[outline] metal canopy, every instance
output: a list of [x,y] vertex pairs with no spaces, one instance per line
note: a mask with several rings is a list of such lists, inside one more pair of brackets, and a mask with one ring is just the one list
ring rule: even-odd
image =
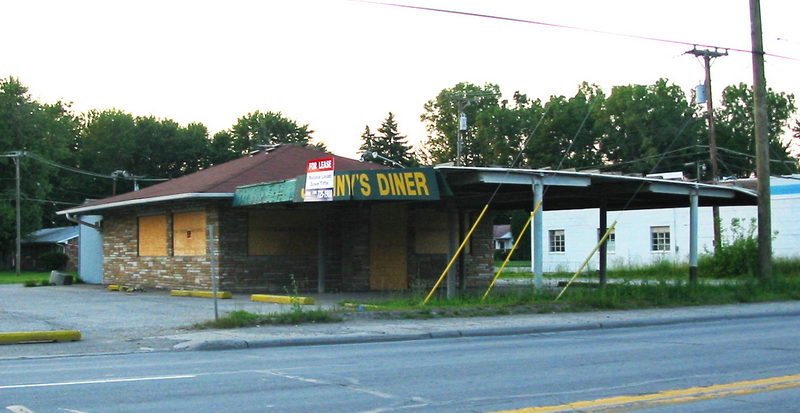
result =
[[542,179],[545,189],[543,206],[545,210],[560,210],[598,208],[605,206],[609,211],[684,207],[689,207],[691,193],[698,192],[700,206],[715,206],[757,205],[756,193],[743,188],[650,178],[615,175],[546,170],[472,167],[441,166],[436,168],[446,179],[459,203],[468,205],[485,203],[490,195],[497,190],[492,206],[496,209],[529,209],[532,204],[532,186],[535,179]]

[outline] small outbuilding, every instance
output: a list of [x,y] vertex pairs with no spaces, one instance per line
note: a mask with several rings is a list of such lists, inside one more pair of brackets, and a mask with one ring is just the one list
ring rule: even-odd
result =
[[33,232],[24,237],[21,242],[21,268],[25,270],[42,271],[46,271],[51,269],[45,267],[39,258],[44,254],[50,252],[57,252],[65,254],[70,258],[65,269],[68,271],[75,271],[77,266],[79,240],[78,226],[68,226],[66,227],[45,228]]

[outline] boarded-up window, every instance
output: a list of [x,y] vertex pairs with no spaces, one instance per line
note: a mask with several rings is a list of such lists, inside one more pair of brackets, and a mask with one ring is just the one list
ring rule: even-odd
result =
[[189,212],[177,213],[173,215],[173,256],[197,256],[206,254],[206,215],[204,211]]
[[318,214],[314,211],[250,211],[248,223],[248,251],[250,255],[316,255],[318,250]]
[[138,238],[139,256],[167,256],[167,215],[155,215],[153,216],[143,216],[138,218]]
[[415,214],[415,252],[419,254],[446,254],[449,252],[448,219],[447,213],[443,212],[419,210]]

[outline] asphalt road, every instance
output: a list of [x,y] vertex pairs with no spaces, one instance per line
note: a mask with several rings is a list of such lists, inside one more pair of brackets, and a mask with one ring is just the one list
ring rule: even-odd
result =
[[240,412],[381,412],[404,411],[437,412],[486,412],[542,406],[561,406],[565,412],[577,408],[566,403],[584,402],[584,412],[601,408],[612,398],[626,410],[655,407],[652,411],[696,411],[785,412],[800,411],[800,352],[800,318],[793,316],[772,317],[647,327],[509,336],[341,345],[271,348],[208,352],[186,352],[0,360],[0,409],[16,412],[141,412],[145,411]]

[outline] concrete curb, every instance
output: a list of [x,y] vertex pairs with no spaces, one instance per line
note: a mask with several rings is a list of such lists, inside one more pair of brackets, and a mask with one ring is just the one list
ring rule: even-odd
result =
[[57,330],[55,331],[38,331],[16,332],[10,332],[0,333],[0,343],[35,343],[48,342],[71,341],[79,341],[81,338],[81,333],[76,330]]
[[353,336],[330,336],[287,338],[247,340],[241,339],[210,340],[189,344],[181,349],[193,351],[231,350],[236,349],[324,345],[373,343],[384,342],[392,342],[447,338],[505,336],[562,332],[641,327],[681,324],[699,322],[712,322],[736,319],[748,319],[790,316],[800,316],[800,310],[791,310],[756,313],[730,314],[703,316],[696,316],[665,318],[645,318],[637,320],[620,321],[567,323],[544,326],[539,325],[535,326],[486,328],[459,330],[443,330],[424,333],[394,334],[372,334]]

